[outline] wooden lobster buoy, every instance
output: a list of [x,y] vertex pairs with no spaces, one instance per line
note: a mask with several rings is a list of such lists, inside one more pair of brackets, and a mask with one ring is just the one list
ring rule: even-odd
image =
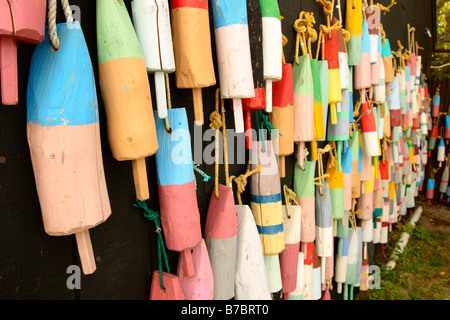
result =
[[0,55],[1,87],[2,105],[18,105],[18,91],[17,48],[20,43],[30,44],[35,45],[43,42],[45,38],[46,4],[46,0],[27,1],[21,0],[14,1],[2,1],[0,4]]
[[321,95],[322,91],[320,84],[319,71],[318,61],[315,59],[311,59],[311,69],[313,77],[314,97],[314,139],[311,143],[312,157],[313,160],[317,160],[318,156],[317,151],[317,140],[323,139],[325,136],[325,132],[323,120],[324,118],[323,114],[322,99]]
[[385,72],[385,68],[381,58],[379,77],[379,82],[378,84],[373,86],[373,101],[376,103],[380,104],[384,104],[386,101],[386,89]]
[[337,118],[337,109],[336,105],[342,101],[341,83],[340,76],[339,53],[339,46],[337,30],[331,30],[329,35],[324,35],[323,39],[325,40],[324,48],[324,59],[328,61],[329,75],[329,95],[328,102],[330,106],[329,113],[330,111],[330,118],[328,121],[332,124],[336,125],[338,121]]
[[390,116],[390,123],[392,128],[401,126],[401,112],[400,93],[399,80],[397,76],[395,76],[393,81],[389,84],[389,87],[390,93],[387,99],[388,101]]
[[269,291],[272,293],[278,292],[278,291],[282,290],[282,281],[279,255],[264,255],[264,259],[267,276],[268,282]]
[[342,157],[343,184],[344,207],[344,211],[348,211],[352,209],[352,178],[353,170],[352,155],[352,151],[350,147],[345,147]]
[[351,33],[351,37],[347,44],[348,58],[349,58],[348,62],[350,66],[356,66],[360,64],[361,54],[362,31],[363,17],[362,4],[362,0],[347,0],[346,5],[346,19],[345,28]]
[[366,19],[363,19],[362,27],[361,46],[361,54],[360,63],[354,66],[354,89],[359,90],[370,88],[372,84],[371,68],[370,45],[370,38],[369,31]]
[[261,245],[261,241],[252,212],[248,205],[236,205],[236,207],[238,225],[235,284],[235,300],[270,300],[271,298],[264,261],[264,257]]
[[340,103],[341,109],[337,114],[337,120],[336,124],[331,124],[331,117],[327,118],[329,122],[327,126],[327,140],[336,142],[337,152],[338,169],[341,170],[341,162],[342,146],[344,142],[349,139],[350,131],[350,122],[349,124],[350,116],[349,117],[350,109],[350,99],[349,90],[345,89],[341,93],[342,98],[342,102]]
[[162,224],[164,231],[166,245],[169,250],[180,252],[184,272],[187,277],[192,277],[195,273],[191,250],[202,240],[199,209],[198,208],[192,157],[191,141],[186,111],[184,107],[174,109],[168,109],[168,120],[171,131],[167,133],[164,120],[157,119],[156,126],[158,141],[160,148],[155,156],[156,161],[158,192]]
[[358,202],[358,208],[360,211],[357,216],[360,219],[365,221],[366,220],[372,219],[373,215],[373,195],[374,189],[375,169],[372,164],[369,168],[371,172],[371,179],[364,181],[362,181],[361,194],[360,198]]
[[383,43],[382,51],[383,65],[384,63],[385,73],[385,80],[386,84],[387,84],[391,83],[394,79],[395,72],[394,70],[393,63],[393,59],[390,44],[389,39],[386,38]]
[[316,233],[315,245],[318,257],[320,257],[321,273],[320,279],[321,283],[325,283],[325,275],[326,257],[333,257],[333,227],[332,204],[329,183],[325,181],[322,187],[316,186],[315,197],[316,212],[315,221],[316,225],[315,229]]
[[303,158],[304,143],[310,141],[314,141],[314,96],[313,79],[309,54],[304,54],[298,58],[298,64],[294,61],[293,66],[294,100],[294,141],[299,143],[299,151],[298,162],[300,166],[303,166],[304,156]]
[[282,212],[281,191],[280,179],[277,166],[273,145],[271,140],[265,141],[255,141],[252,156],[252,171],[261,165],[262,170],[252,175],[250,181],[251,207],[261,239],[264,255],[277,255],[285,249]]
[[[382,45],[381,34],[379,30],[378,31],[378,35],[377,37],[378,43],[376,47],[377,49],[376,60],[375,62],[371,64],[371,74],[372,86],[376,86],[380,84],[381,76],[381,68],[382,64],[384,69],[384,67],[382,60]],[[372,52],[373,47],[371,43],[371,62],[373,61]],[[370,36],[372,42],[372,35],[373,37],[372,33]],[[383,71],[383,77],[384,75],[384,70]]]
[[378,53],[381,52],[379,46],[379,42],[381,38],[380,27],[381,15],[381,11],[378,6],[371,5],[366,8],[365,13],[366,21],[370,21],[370,25],[368,24],[369,35],[370,41],[370,60],[372,64],[376,64],[378,60]]
[[[210,199],[206,220],[204,232],[210,260],[214,276],[214,300],[228,300],[234,297],[235,272],[236,268],[237,234],[237,219],[231,180],[229,176],[228,159],[226,135],[225,109],[222,103],[221,118],[221,122],[223,142],[223,161],[225,168],[225,177],[226,185],[219,184],[218,180],[219,174],[219,156],[220,152],[219,135],[219,124],[212,119],[211,127],[216,128],[215,171],[215,186],[214,191]],[[219,115],[219,88],[216,91],[216,106],[215,113]]]
[[158,118],[163,119],[167,117],[167,106],[165,73],[171,73],[175,71],[175,64],[170,23],[169,5],[167,0],[132,0],[131,3],[133,21],[138,39],[144,55],[147,71],[154,74],[156,99],[157,103]]
[[348,252],[349,236],[346,237],[338,238],[338,244],[336,257],[335,268],[335,274],[334,279],[337,284],[337,293],[341,295],[342,289],[342,285],[346,282],[348,258]]
[[204,238],[192,249],[192,259],[194,264],[195,274],[191,277],[187,277],[184,273],[183,268],[183,264],[181,260],[181,255],[179,256],[179,260],[177,273],[181,286],[183,292],[184,300],[213,300],[214,294],[214,289],[215,285],[212,267],[210,261],[210,260]]
[[342,219],[344,216],[344,181],[343,170],[339,171],[337,164],[330,155],[327,165],[326,172],[329,176],[327,180],[329,184],[332,209],[332,213],[333,219],[338,220]]
[[140,45],[124,2],[120,2],[112,0],[98,0],[97,5],[97,46],[99,66],[99,81],[103,99],[105,105],[109,144],[114,158],[119,161],[132,160],[133,173],[137,200],[148,200],[149,194],[145,158],[156,153],[158,148],[148,75],[146,70],[145,61]]
[[441,167],[443,162],[445,161],[445,152],[446,148],[445,146],[444,137],[441,137],[441,140],[440,138],[437,151],[437,155],[436,159],[439,163],[439,167]]
[[[212,9],[213,13],[214,28],[216,47],[217,61],[219,73],[221,99],[233,99],[233,110],[235,121],[235,129],[237,133],[242,133],[245,131],[243,118],[242,103],[242,98],[252,98],[256,95],[254,90],[248,25],[246,1],[240,0],[234,1],[216,0]],[[280,32],[280,41],[281,39],[281,30]]]
[[272,82],[281,80],[282,76],[282,32],[280,14],[277,0],[260,0],[262,19],[263,60],[264,70],[264,78],[266,85],[265,89],[266,93],[266,100],[265,109],[268,113],[272,112]]
[[[338,45],[339,66],[341,90],[348,89],[349,79],[348,80],[349,74],[348,54],[347,51],[346,42],[345,42],[342,28],[337,29]],[[332,25],[341,24],[341,22],[334,16],[332,20]]]
[[440,95],[439,93],[440,89],[439,86],[436,90],[434,97],[433,95],[432,103],[431,114],[432,118],[437,118],[439,117],[440,105]]
[[426,113],[422,111],[420,114],[420,129],[423,135],[428,135],[428,126],[427,119],[428,121],[427,115]]
[[[348,248],[347,261],[347,268],[345,284],[344,291],[344,300],[353,299],[353,287],[359,283],[360,274],[360,270],[358,270],[358,265],[359,243],[359,238],[362,239],[361,228],[357,226],[357,230],[352,229],[354,228],[349,228]],[[348,290],[350,295],[348,297]]]
[[278,150],[279,164],[279,173],[281,178],[285,178],[285,157],[293,154],[294,150],[294,102],[293,79],[293,75],[292,64],[284,63],[283,66],[283,76],[281,80],[273,83],[273,109],[269,116],[270,123],[279,131],[280,135],[273,141],[275,150]]
[[446,115],[445,118],[445,124],[444,137],[446,140],[446,144],[448,144],[448,140],[450,139],[450,115]]
[[[313,264],[314,246],[314,242],[307,242],[309,243],[301,242],[301,250],[303,254],[304,258],[304,273],[303,271],[304,279],[304,287],[303,300],[312,300],[314,279],[313,274]],[[320,277],[319,280],[320,282]]]
[[152,279],[150,296],[150,300],[184,300],[183,292],[182,290],[180,281],[178,276],[165,272],[163,272],[164,290],[160,286],[160,274],[158,270],[153,271]]
[[212,54],[208,0],[170,0],[170,10],[173,45],[176,69],[175,74],[176,84],[177,88],[192,89],[195,120],[195,124],[199,126],[204,123],[202,95],[201,89],[215,85],[216,81]]
[[437,121],[433,126],[433,127],[429,135],[428,148],[428,150],[434,150],[436,143],[437,137],[438,139],[439,129]]
[[294,175],[293,190],[297,197],[296,200],[302,209],[301,216],[301,241],[307,243],[315,240],[315,198],[314,175],[315,170],[314,167],[314,163],[310,161],[304,161],[304,172],[297,163],[295,164]]
[[251,111],[263,110],[266,105],[265,90],[264,86],[263,51],[262,16],[260,4],[260,0],[249,0],[247,3],[247,10],[250,46],[254,88],[255,94],[254,98],[242,99],[242,106],[244,114],[244,122],[246,135],[245,136],[247,149],[252,149],[252,128]]
[[369,157],[378,156],[380,155],[378,135],[376,128],[376,123],[374,113],[372,108],[369,104],[369,100],[362,103],[360,113],[362,115],[361,120],[362,133],[363,137],[364,147],[364,154]]
[[291,300],[303,300],[304,289],[305,285],[304,268],[304,255],[302,251],[298,252],[297,274],[296,286],[295,290],[289,294],[288,299]]
[[298,253],[300,250],[300,241],[301,219],[301,207],[298,205],[293,205],[289,204],[283,205],[283,226],[285,237],[285,250],[279,254],[280,271],[281,275],[283,292],[285,297],[289,297],[289,294],[295,290],[297,282],[298,260]]
[[405,68],[406,73],[405,71],[406,91],[406,102],[407,104],[411,104],[411,91],[412,87],[411,80],[411,73],[410,68],[411,67],[407,66]]
[[27,92],[27,136],[35,179],[41,209],[45,232],[52,236],[58,236],[75,234],[82,267],[85,274],[92,274],[96,268],[94,255],[90,239],[89,230],[105,221],[111,215],[111,210],[104,173],[101,148],[97,98],[93,68],[83,34],[79,22],[58,23],[57,29],[60,45],[58,50],[54,51],[47,32],[46,39],[35,48],[31,61]]
[[[319,60],[318,63],[319,73],[319,77],[321,90],[321,94],[322,102],[321,100],[322,107],[323,113],[322,111],[323,118],[324,132],[327,133],[327,128],[329,108],[329,89],[330,85],[329,80],[328,60]],[[325,141],[326,135],[322,139],[318,139],[318,141]]]
[[322,296],[321,285],[321,270],[326,266],[322,266],[320,261],[319,258],[315,245],[313,246],[312,271],[312,276],[313,280],[312,287],[312,292],[311,299],[314,300],[320,300],[321,296]]
[[237,220],[235,208],[233,192],[230,186],[218,184],[219,195],[219,199],[213,194],[211,197],[208,209],[206,223],[204,232],[212,268],[214,275],[214,300],[227,300],[233,298],[234,294],[235,273],[237,242]]
[[361,190],[361,175],[362,163],[361,165],[362,151],[359,145],[359,131],[352,131],[352,137],[348,140],[349,148],[351,149],[352,159],[352,198],[359,198]]

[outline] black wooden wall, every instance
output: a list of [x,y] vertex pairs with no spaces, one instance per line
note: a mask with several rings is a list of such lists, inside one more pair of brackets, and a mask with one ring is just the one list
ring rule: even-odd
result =
[[[141,211],[132,205],[135,198],[131,162],[117,162],[113,157],[108,144],[104,108],[97,82],[103,157],[107,184],[113,213],[106,222],[90,230],[97,266],[95,273],[81,278],[81,290],[69,290],[65,284],[69,276],[66,272],[68,265],[79,264],[77,248],[74,236],[50,237],[44,232],[26,136],[26,92],[28,73],[33,46],[20,45],[18,50],[19,72],[19,104],[15,106],[0,106],[0,299],[58,299],[73,300],[148,299],[152,272],[158,267],[156,241],[153,223],[144,218]],[[416,28],[416,39],[424,49],[423,53],[424,71],[429,69],[433,41],[426,34],[426,27],[433,31],[432,0],[413,1],[409,0],[397,0],[397,4],[382,19],[388,38],[392,41],[392,50],[397,50],[396,40],[400,39],[403,45],[407,44],[407,22]],[[295,50],[295,32],[292,26],[301,11],[312,11],[316,19],[316,30],[319,24],[325,24],[325,17],[321,5],[314,0],[279,0],[284,35],[290,40],[284,49],[287,62],[292,63]],[[71,0],[69,4],[79,6],[81,14],[81,24],[91,56],[97,81],[98,75],[96,36],[96,15],[95,0]],[[214,185],[213,179],[206,183],[197,175],[198,189],[197,193],[202,225],[204,226],[208,206]],[[173,108],[183,107],[192,110],[192,96],[190,90],[175,89],[173,73],[170,78]],[[148,157],[147,165],[151,196],[148,205],[154,210],[159,210],[154,157]],[[203,90],[205,122],[203,131],[209,128],[209,115],[214,109],[214,95],[215,87]],[[280,182],[292,187],[294,156],[286,158],[286,177]],[[168,251],[169,259],[172,273],[176,272],[178,253]],[[238,175],[246,171],[246,165],[232,164],[229,174]],[[201,164],[200,168],[210,176],[214,176],[214,165]],[[230,129],[234,126],[232,113],[228,112],[227,125]],[[194,122],[193,111],[188,114],[192,134]],[[58,5],[58,22],[63,22],[62,8]],[[243,203],[249,203],[248,190],[243,195]],[[224,184],[224,173],[221,165],[220,180]],[[345,20],[345,1],[342,0],[342,12]],[[150,86],[154,88],[153,77],[149,76]],[[215,57],[214,35],[212,31],[213,53]],[[379,0],[385,6],[391,1]],[[201,141],[192,141],[196,144],[205,143]],[[153,106],[157,105],[153,96]],[[131,4],[126,1],[129,10]],[[339,16],[336,9],[334,15]]]

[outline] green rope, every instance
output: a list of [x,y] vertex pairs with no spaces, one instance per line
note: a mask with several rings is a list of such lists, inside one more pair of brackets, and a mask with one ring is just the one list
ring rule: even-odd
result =
[[269,116],[265,114],[263,114],[261,110],[259,110],[262,120],[261,127],[266,127],[268,131],[269,135],[276,139],[280,136],[282,136],[278,129],[275,128],[269,121]]
[[[194,163],[194,170],[200,174],[203,178],[203,182],[207,182],[209,181],[211,177],[209,176],[200,169],[198,168],[199,164],[195,165]],[[197,191],[197,181],[195,178],[195,188]]]
[[159,270],[160,284],[161,288],[165,290],[163,283],[162,256],[163,256],[166,267],[168,273],[170,273],[169,263],[167,257],[165,250],[164,242],[161,231],[162,231],[161,227],[161,223],[159,218],[160,216],[157,211],[153,211],[149,209],[145,201],[141,201],[136,199],[136,203],[138,203],[133,205],[144,210],[143,216],[147,219],[154,222],[156,228],[155,232],[157,233],[158,255],[158,262]]
[[[260,122],[259,120],[259,116],[262,116],[262,113],[259,109],[256,113],[256,117],[258,129],[258,140],[263,142],[262,150],[260,151],[265,152],[266,148],[265,145],[265,138],[263,128],[263,121]],[[262,140],[261,138],[262,135]]]

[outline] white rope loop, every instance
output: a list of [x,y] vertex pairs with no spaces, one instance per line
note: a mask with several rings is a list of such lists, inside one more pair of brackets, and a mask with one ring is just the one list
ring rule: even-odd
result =
[[[50,40],[55,50],[58,50],[60,45],[60,41],[57,33],[56,20],[57,8],[57,4],[56,0],[48,0],[48,24]],[[68,0],[61,0],[63,10],[67,23],[73,22],[73,17],[71,8]]]

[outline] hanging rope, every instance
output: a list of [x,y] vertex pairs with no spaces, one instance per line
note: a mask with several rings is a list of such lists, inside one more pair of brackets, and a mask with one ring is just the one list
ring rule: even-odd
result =
[[[203,182],[207,182],[209,181],[211,177],[209,176],[204,172],[201,169],[197,168],[201,165],[197,164],[194,164],[194,171],[198,172],[203,178]],[[197,181],[195,178],[195,188],[197,191]]]
[[288,219],[292,218],[289,212],[289,207],[290,205],[294,205],[298,206],[299,205],[295,198],[297,198],[296,193],[285,185],[284,185],[283,189],[285,198],[286,212]]
[[260,172],[262,168],[259,166],[255,169],[254,170],[250,170],[250,163],[247,168],[247,172],[244,174],[239,175],[239,177],[234,178],[234,176],[230,177],[236,184],[237,186],[237,194],[238,202],[241,206],[242,204],[241,195],[245,190],[245,188],[247,184],[247,178],[253,174],[257,172]]
[[396,0],[391,0],[391,4],[390,5],[386,7],[379,3],[376,4],[376,6],[378,6],[380,10],[384,11],[383,14],[384,15],[388,12],[389,12],[392,7],[396,4],[398,3],[394,1]]
[[158,263],[160,282],[160,286],[164,291],[165,289],[163,282],[163,274],[162,261],[164,258],[164,262],[167,272],[170,273],[170,269],[165,249],[164,241],[163,239],[161,225],[160,216],[158,212],[149,209],[145,201],[141,201],[136,199],[136,204],[132,204],[136,207],[140,208],[144,211],[143,216],[147,219],[154,222],[155,226],[155,231],[157,234],[158,259]]
[[[212,112],[210,116],[210,127],[216,130],[215,143],[216,141],[215,148],[215,194],[217,199],[219,199],[219,192],[218,188],[219,182],[219,158],[220,152],[219,135],[219,131],[222,127],[223,145],[223,151],[225,171],[225,177],[226,185],[229,186],[231,185],[231,180],[229,174],[229,170],[227,148],[226,127],[226,123],[225,108],[223,99],[219,98],[220,88],[217,88],[215,95],[215,111]],[[219,99],[220,101],[221,109],[221,113],[219,113]]]
[[[57,32],[56,18],[57,12],[57,4],[56,0],[48,0],[48,13],[47,15],[48,19],[49,37],[54,49],[58,50],[60,46],[60,41]],[[61,0],[61,3],[66,20],[67,23],[72,23],[73,21],[72,10],[68,0]]]
[[324,180],[329,177],[329,173],[325,173],[323,162],[323,155],[327,153],[331,153],[332,149],[332,147],[331,143],[329,143],[323,148],[319,148],[318,151],[318,163],[317,161],[318,167],[318,177],[313,180],[317,180],[320,182],[314,184],[319,186],[319,189],[320,195],[323,195],[322,187],[323,185],[323,180]]

